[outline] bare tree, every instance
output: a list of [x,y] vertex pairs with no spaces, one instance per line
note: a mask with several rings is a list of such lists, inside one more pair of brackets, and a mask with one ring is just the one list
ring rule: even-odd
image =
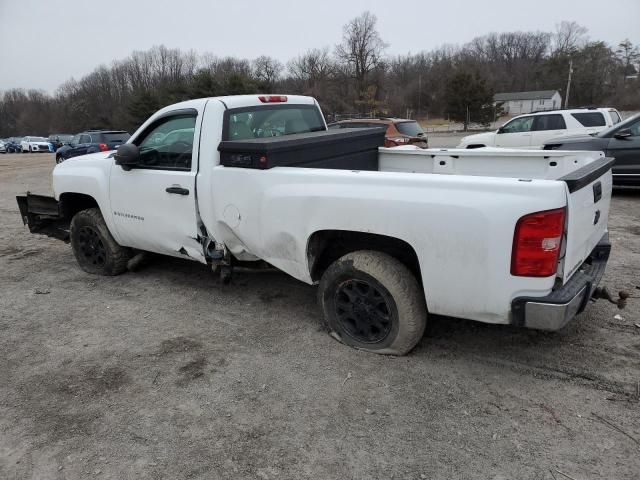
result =
[[262,83],[265,90],[272,90],[276,81],[278,80],[284,68],[281,62],[271,57],[262,55],[253,61],[253,74],[258,81]]
[[623,76],[625,80],[627,76],[637,73],[635,65],[640,59],[640,50],[638,46],[634,46],[629,39],[626,39],[620,43],[615,53],[622,63],[623,67]]
[[287,65],[288,73],[295,79],[311,86],[317,82],[326,80],[334,73],[335,69],[329,53],[328,46],[321,49],[313,49],[309,50],[304,54],[298,56],[290,60]]
[[336,46],[335,52],[337,57],[346,67],[355,80],[358,98],[362,100],[368,88],[367,81],[371,73],[383,65],[382,58],[384,51],[388,45],[382,40],[376,28],[377,17],[366,10],[362,15],[353,19],[343,27],[343,38],[341,43]]
[[552,54],[556,55],[565,54],[569,54],[576,50],[576,49],[585,45],[587,41],[587,29],[574,21],[562,21],[561,23],[556,25],[556,30],[553,36]]

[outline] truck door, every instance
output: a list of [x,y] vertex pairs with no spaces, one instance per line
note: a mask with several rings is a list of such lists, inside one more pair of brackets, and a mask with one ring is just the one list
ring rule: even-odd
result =
[[551,139],[566,134],[567,130],[566,124],[562,114],[550,114],[546,115],[537,115],[534,120],[533,127],[531,145],[532,148],[542,148],[545,143],[546,142]]
[[[636,178],[640,176],[640,118],[623,129],[619,129],[609,141],[607,149],[607,155],[615,158],[615,163],[613,169],[614,178],[618,180],[623,180],[631,177]],[[617,135],[619,133],[626,134],[626,136]]]
[[77,156],[86,154],[90,145],[92,140],[89,134],[82,134],[79,139],[79,142],[74,149],[74,156]]
[[530,148],[532,131],[534,116],[523,116],[512,120],[499,129],[496,136],[495,146],[507,148]]
[[167,255],[193,259],[206,263],[201,245],[198,240],[198,222],[195,191],[195,180],[197,169],[197,152],[198,142],[194,142],[194,138],[199,138],[199,123],[196,109],[182,109],[163,115],[151,124],[131,142],[139,146],[140,158],[138,165],[127,171],[116,165],[112,166],[110,181],[110,199],[112,213],[120,241],[123,245]]

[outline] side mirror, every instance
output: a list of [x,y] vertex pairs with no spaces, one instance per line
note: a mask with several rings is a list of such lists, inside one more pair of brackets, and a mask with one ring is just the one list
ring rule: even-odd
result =
[[498,134],[502,134],[507,132],[506,131],[504,127],[500,127],[497,131]]
[[135,144],[129,143],[126,144],[123,144],[118,147],[114,157],[116,165],[120,165],[125,171],[129,171],[134,166],[138,165],[140,158],[139,148]]
[[621,139],[625,139],[634,135],[630,128],[626,128],[620,130],[614,134],[614,138]]

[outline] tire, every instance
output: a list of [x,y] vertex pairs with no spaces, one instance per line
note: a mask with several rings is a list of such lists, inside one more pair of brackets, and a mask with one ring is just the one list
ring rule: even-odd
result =
[[70,227],[70,241],[74,255],[81,269],[90,274],[109,276],[119,275],[127,270],[127,263],[131,256],[130,249],[120,246],[111,235],[98,207],[79,211],[73,218]]
[[375,251],[355,251],[342,257],[329,266],[321,278],[318,294],[318,300],[331,335],[343,343],[352,347],[379,354],[403,355],[412,350],[424,334],[427,318],[427,311],[423,292],[415,277],[404,264],[387,254]]
[[55,160],[56,164],[62,163],[60,162],[62,161],[61,156],[56,156]]

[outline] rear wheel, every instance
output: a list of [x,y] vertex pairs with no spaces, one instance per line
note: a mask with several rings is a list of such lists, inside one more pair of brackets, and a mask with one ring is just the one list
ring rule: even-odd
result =
[[70,229],[70,239],[73,252],[80,267],[85,271],[92,274],[111,276],[123,273],[127,268],[127,263],[131,256],[130,249],[120,246],[112,237],[98,208],[91,208],[77,213],[72,219]]
[[426,325],[427,313],[423,293],[416,279],[406,266],[394,258],[384,253],[372,251],[356,251],[343,256],[332,264],[323,275],[320,283],[318,295],[325,320],[333,336],[349,346],[380,354],[405,355],[422,339]]

